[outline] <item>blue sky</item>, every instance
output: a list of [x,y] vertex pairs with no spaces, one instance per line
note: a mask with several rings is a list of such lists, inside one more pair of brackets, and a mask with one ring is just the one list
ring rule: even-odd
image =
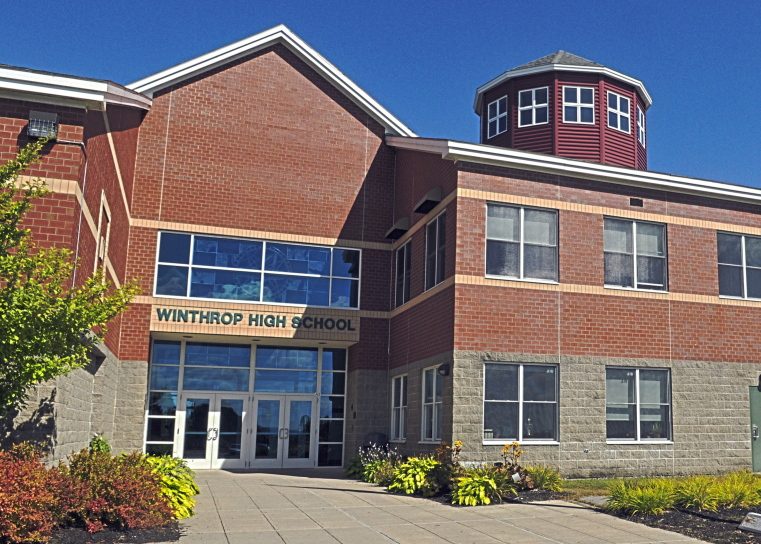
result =
[[420,135],[476,141],[478,122],[471,105],[476,87],[503,71],[562,48],[614,68],[643,81],[655,101],[648,115],[649,169],[761,187],[761,0],[734,0],[729,2],[642,0],[636,2],[590,1],[413,1],[374,2],[223,0],[37,0],[32,11],[26,1],[10,0],[3,5],[3,37],[0,41],[0,63],[109,79],[125,84],[278,24],[286,24]]

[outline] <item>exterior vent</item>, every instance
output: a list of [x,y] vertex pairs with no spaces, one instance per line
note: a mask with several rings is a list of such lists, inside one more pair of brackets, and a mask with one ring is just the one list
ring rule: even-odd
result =
[[57,118],[57,114],[53,113],[33,111],[30,111],[30,116],[27,131],[29,138],[44,138],[55,139],[57,136],[58,125]]
[[408,217],[402,217],[396,221],[392,227],[386,232],[385,237],[388,239],[395,240],[401,237],[404,233],[408,231],[410,226],[410,222]]
[[442,191],[440,187],[435,187],[426,193],[422,199],[416,204],[414,210],[416,213],[425,214],[432,210],[442,199]]

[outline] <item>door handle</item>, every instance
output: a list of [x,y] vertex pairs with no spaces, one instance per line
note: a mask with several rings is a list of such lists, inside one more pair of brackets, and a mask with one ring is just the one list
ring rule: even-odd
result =
[[282,439],[288,439],[289,435],[289,430],[286,428],[281,428],[279,431],[279,438]]
[[757,440],[759,437],[759,426],[757,425],[752,425],[752,438],[753,440]]

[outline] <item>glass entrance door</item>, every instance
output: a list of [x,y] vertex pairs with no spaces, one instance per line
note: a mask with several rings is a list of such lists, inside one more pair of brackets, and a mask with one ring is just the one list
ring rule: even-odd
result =
[[189,467],[196,469],[227,468],[244,468],[246,460],[244,433],[247,422],[247,395],[226,394],[188,393],[182,396],[180,407],[181,411],[178,446],[181,457],[187,460]]
[[315,396],[271,395],[254,395],[254,429],[252,465],[255,468],[292,468],[316,466],[315,455],[316,429],[314,425],[315,417]]

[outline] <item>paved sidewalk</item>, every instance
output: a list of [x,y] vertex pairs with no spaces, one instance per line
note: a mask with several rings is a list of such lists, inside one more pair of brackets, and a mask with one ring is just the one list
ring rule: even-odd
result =
[[700,542],[677,534],[618,519],[572,503],[557,501],[529,504],[505,504],[473,508],[454,507],[425,499],[393,495],[378,487],[351,480],[332,478],[324,473],[312,476],[254,473],[233,474],[221,471],[197,472],[200,488],[196,516],[182,523],[182,544],[344,543],[349,544],[402,543],[417,544],[450,543],[580,544]]

